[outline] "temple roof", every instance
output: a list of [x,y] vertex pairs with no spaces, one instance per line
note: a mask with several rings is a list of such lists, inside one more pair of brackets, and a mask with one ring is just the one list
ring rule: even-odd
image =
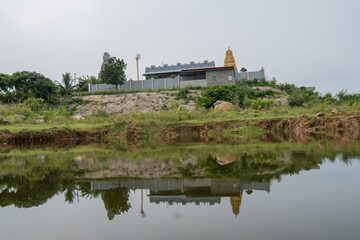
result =
[[206,60],[205,61],[197,63],[193,62],[190,62],[190,64],[184,64],[178,63],[175,65],[170,65],[166,64],[157,67],[154,65],[145,68],[145,73],[142,75],[146,76],[158,74],[171,73],[178,73],[183,70],[193,69],[204,68],[208,68],[215,67],[215,62],[213,61],[210,62]]
[[229,47],[228,50],[227,49],[225,58],[224,62],[224,66],[226,67],[231,66],[233,66],[237,72],[237,68],[236,64],[235,59],[231,50],[230,49]]

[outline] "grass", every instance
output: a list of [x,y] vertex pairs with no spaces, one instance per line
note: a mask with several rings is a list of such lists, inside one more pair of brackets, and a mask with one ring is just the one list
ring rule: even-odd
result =
[[88,130],[98,128],[102,128],[110,126],[111,125],[107,122],[99,122],[95,123],[87,122],[72,122],[74,123],[66,124],[60,124],[56,125],[50,124],[29,124],[17,123],[9,125],[0,125],[0,131],[4,131],[5,130],[11,132],[9,133],[28,132],[34,132],[56,128],[65,128],[73,130]]
[[176,124],[183,123],[190,124],[213,123],[227,121],[246,121],[272,119],[285,119],[301,117],[303,114],[309,117],[316,117],[316,114],[321,111],[327,115],[331,115],[331,109],[336,108],[339,110],[343,110],[349,113],[359,114],[360,110],[357,106],[320,104],[311,108],[297,107],[273,107],[269,110],[264,112],[252,109],[245,110],[234,108],[228,112],[220,110],[209,110],[201,108],[191,111],[184,109],[173,108],[172,110],[141,112],[131,112],[127,114],[110,115],[97,113],[95,116],[86,116],[86,120],[76,120],[69,117],[63,116],[57,120],[50,120],[43,124],[33,124],[34,120],[30,119],[23,122],[17,122],[0,126],[0,130],[6,130],[14,133],[22,131],[37,131],[54,128],[55,127],[60,128],[79,129],[83,130],[113,126],[120,123],[132,121],[147,125]]

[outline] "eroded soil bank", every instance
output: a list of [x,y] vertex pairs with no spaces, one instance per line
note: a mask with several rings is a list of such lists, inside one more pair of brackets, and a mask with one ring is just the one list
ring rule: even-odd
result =
[[346,140],[360,140],[360,115],[348,114],[342,114],[324,117],[311,117],[303,116],[299,118],[279,119],[248,120],[242,121],[230,121],[195,124],[179,124],[155,125],[136,123],[132,122],[128,127],[126,137],[129,144],[136,145],[144,139],[157,144],[186,143],[193,143],[200,142],[204,143],[229,144],[247,143],[253,141],[276,142],[285,141],[296,142],[300,141],[303,142],[308,141],[314,138],[319,139],[325,138],[329,139]]
[[107,129],[76,130],[61,128],[54,128],[40,131],[24,131],[16,133],[11,133],[5,130],[0,132],[0,143],[12,145],[25,145],[42,144],[51,143],[63,145],[65,144],[69,145],[89,143],[96,142],[100,142],[105,141],[110,131]]
[[119,125],[101,129],[81,130],[62,129],[56,128],[39,131],[31,131],[12,133],[5,131],[0,132],[0,144],[18,145],[44,143],[68,143],[72,142],[81,143],[85,143],[107,141],[111,143],[113,141],[119,141],[126,142],[129,146],[146,145],[159,145],[189,143],[211,143],[232,144],[245,143],[253,140],[270,142],[279,141],[307,141],[314,138],[321,139],[321,138],[336,139],[360,140],[360,115],[348,114],[342,113],[342,114],[323,117],[311,117],[303,116],[298,118],[249,120],[239,121],[239,120],[219,122],[201,123],[156,124],[129,122],[122,125],[119,131]]

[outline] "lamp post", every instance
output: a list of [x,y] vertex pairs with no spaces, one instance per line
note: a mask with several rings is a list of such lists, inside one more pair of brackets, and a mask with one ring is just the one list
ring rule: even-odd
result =
[[136,58],[137,68],[137,80],[139,80],[139,67],[138,62],[141,57],[141,55],[140,54],[136,54]]

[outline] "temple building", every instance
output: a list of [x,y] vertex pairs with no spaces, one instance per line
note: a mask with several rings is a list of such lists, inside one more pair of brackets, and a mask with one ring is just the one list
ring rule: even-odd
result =
[[227,49],[226,54],[224,62],[224,67],[234,67],[235,71],[237,71],[237,68],[234,56],[233,57],[232,49],[231,51],[229,47],[228,46],[228,51]]
[[[122,84],[117,86],[108,84],[89,84],[89,92],[113,90],[122,90],[126,91],[131,90],[148,90],[165,89],[182,88],[187,86],[200,87],[206,87],[226,85],[232,85],[239,81],[259,79],[265,78],[265,71],[263,68],[259,71],[251,71],[239,72],[232,51],[228,47],[224,62],[224,66],[216,67],[214,61],[205,60],[205,61],[196,63],[192,61],[188,64],[177,63],[176,65],[172,65],[164,64],[160,66],[151,65],[150,67],[146,67],[143,76],[145,76],[146,80],[142,80],[134,81],[130,79]],[[110,57],[109,53],[104,53],[102,68],[103,69]]]
[[168,78],[170,77],[179,75],[182,70],[198,69],[209,68],[215,67],[215,62],[206,60],[205,61],[197,63],[193,62],[193,61],[188,64],[184,64],[178,63],[176,65],[172,65],[164,64],[163,66],[159,66],[157,67],[154,65],[145,68],[145,73],[142,75],[148,78],[152,78],[150,77],[159,78]]

